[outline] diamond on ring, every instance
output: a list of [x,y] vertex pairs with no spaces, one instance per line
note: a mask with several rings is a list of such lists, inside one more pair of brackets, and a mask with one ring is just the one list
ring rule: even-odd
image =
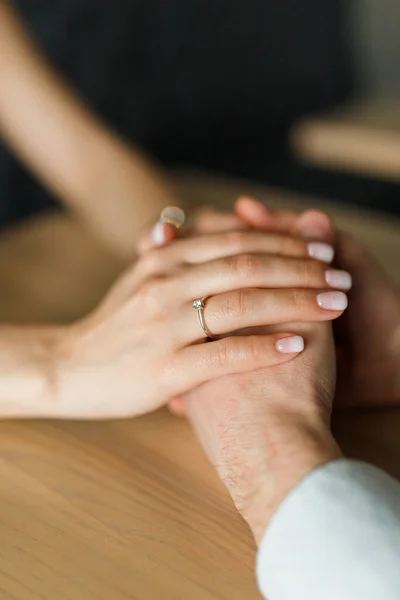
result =
[[193,301],[193,308],[197,310],[199,310],[204,309],[205,305],[204,306],[204,302],[202,298],[201,298]]
[[197,310],[199,322],[208,340],[210,340],[214,338],[213,334],[209,331],[204,319],[204,312],[206,296],[201,298],[195,299],[192,304],[193,308]]

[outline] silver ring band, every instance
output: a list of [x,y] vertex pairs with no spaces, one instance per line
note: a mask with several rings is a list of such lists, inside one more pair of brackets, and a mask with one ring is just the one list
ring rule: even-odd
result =
[[197,311],[200,324],[205,334],[208,339],[214,339],[215,337],[209,330],[205,322],[204,317],[204,312],[206,297],[202,297],[193,301],[193,308]]

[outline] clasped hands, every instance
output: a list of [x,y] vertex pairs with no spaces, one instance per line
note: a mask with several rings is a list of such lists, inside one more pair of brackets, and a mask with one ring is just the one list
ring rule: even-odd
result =
[[[156,245],[147,237],[140,242],[141,255],[135,266],[122,276],[96,311],[64,332],[57,347],[57,394],[48,405],[48,416],[83,418],[107,418],[136,416],[168,403],[173,412],[186,413],[209,457],[227,487],[237,508],[249,524],[259,542],[272,515],[292,488],[313,469],[342,455],[330,431],[330,417],[338,369],[338,404],[392,404],[400,400],[397,364],[400,345],[400,305],[396,291],[365,251],[355,241],[341,234],[335,236],[329,217],[317,210],[304,213],[272,212],[253,200],[243,198],[236,203],[236,214],[204,213],[196,221],[193,235],[174,240],[175,232],[165,225],[164,245],[160,245],[160,224],[157,228]],[[206,325],[219,338],[207,344],[192,305],[193,299],[208,296],[205,313]],[[339,323],[340,361],[337,365],[331,322],[345,312],[353,277],[353,286],[346,322]],[[341,268],[332,268],[334,250]]]

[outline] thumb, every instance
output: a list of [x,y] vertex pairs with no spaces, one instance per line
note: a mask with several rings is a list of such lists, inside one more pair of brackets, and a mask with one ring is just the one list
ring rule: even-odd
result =
[[152,248],[169,244],[178,237],[178,231],[185,221],[186,217],[184,211],[177,207],[167,207],[162,212],[159,221],[155,224],[150,232],[148,232],[139,239],[137,246],[138,253],[141,254]]

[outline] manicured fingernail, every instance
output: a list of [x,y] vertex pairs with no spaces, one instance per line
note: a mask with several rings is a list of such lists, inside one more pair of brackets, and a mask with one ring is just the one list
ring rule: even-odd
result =
[[304,349],[304,339],[300,336],[292,336],[290,337],[282,338],[276,341],[276,348],[279,352],[284,353],[301,353]]
[[165,224],[159,221],[155,225],[152,230],[152,240],[155,245],[163,245],[165,241],[164,225]]
[[317,302],[320,307],[327,310],[337,311],[341,311],[347,308],[348,302],[346,294],[342,292],[336,291],[330,292],[324,292],[317,295]]
[[184,211],[180,208],[175,206],[169,206],[164,209],[161,214],[160,219],[161,223],[167,223],[173,226],[178,229],[185,223],[186,216]]
[[347,271],[339,270],[329,270],[325,272],[325,278],[327,283],[332,287],[338,288],[340,289],[347,290],[351,289],[352,285],[352,279],[351,275]]
[[320,242],[312,242],[307,245],[307,251],[309,256],[327,263],[330,263],[333,259],[334,255],[334,251],[333,247],[329,244],[324,243]]

